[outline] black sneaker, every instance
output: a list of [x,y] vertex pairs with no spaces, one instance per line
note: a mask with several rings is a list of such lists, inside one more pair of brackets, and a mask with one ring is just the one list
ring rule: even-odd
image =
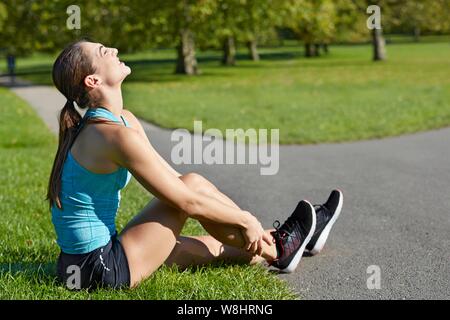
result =
[[314,205],[316,211],[317,217],[316,216],[317,225],[314,234],[306,247],[307,250],[313,255],[318,254],[323,248],[328,237],[330,231],[333,225],[339,216],[342,208],[343,200],[343,195],[341,191],[337,190],[333,190],[330,195],[326,203],[322,205]]
[[281,227],[278,220],[274,222],[274,227],[276,230],[271,233],[277,248],[278,258],[269,264],[279,269],[283,272],[290,273],[294,271],[299,263],[307,244],[310,240],[314,232],[316,224],[316,213],[313,206],[307,201],[303,200],[298,203],[296,208],[289,218],[285,221]]

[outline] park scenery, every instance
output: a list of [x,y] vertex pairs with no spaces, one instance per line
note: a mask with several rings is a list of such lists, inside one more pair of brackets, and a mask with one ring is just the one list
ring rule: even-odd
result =
[[[1,0],[0,11],[0,299],[265,299],[282,300],[305,299],[450,299],[450,199],[450,1],[444,0],[158,0],[50,1]],[[301,199],[322,204],[331,190],[338,187],[345,195],[344,207],[323,251],[315,257],[305,255],[295,273],[281,274],[263,264],[251,266],[221,262],[182,270],[164,265],[134,289],[69,290],[56,280],[55,264],[60,252],[46,197],[48,180],[58,144],[58,114],[66,100],[53,86],[52,67],[56,57],[67,44],[83,39],[118,49],[118,55],[132,70],[122,85],[124,107],[138,116],[153,147],[180,173],[196,172],[206,177],[235,202],[256,216],[267,229],[277,220],[283,221]],[[123,191],[116,223],[119,232],[153,196],[134,179]],[[187,235],[207,234],[198,222],[190,218],[181,233]],[[238,146],[245,149],[240,161],[226,156]]]

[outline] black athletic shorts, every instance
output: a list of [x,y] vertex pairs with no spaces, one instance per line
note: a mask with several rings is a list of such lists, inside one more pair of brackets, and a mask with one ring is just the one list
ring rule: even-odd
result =
[[70,289],[94,289],[100,287],[120,288],[123,287],[130,288],[130,273],[127,259],[123,247],[115,234],[108,243],[104,246],[85,254],[68,254],[61,251],[57,263],[57,274],[58,278],[64,285]]

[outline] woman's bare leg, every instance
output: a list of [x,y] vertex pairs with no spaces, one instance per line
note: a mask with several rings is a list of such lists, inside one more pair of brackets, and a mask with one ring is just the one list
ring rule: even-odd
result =
[[[243,248],[245,241],[240,229],[229,226],[220,225],[220,224],[203,221],[199,221],[208,233],[221,242],[236,248]],[[208,196],[212,197],[221,202],[232,207],[240,209],[238,205],[227,196],[221,192],[212,183],[202,176],[198,174],[192,173],[185,176],[183,181],[194,190]],[[263,250],[262,257],[266,260],[272,260],[276,258],[276,248],[275,244],[269,245],[263,241]],[[272,239],[272,235],[270,233],[273,229],[266,231],[270,239]]]
[[[246,242],[239,228],[201,221],[202,224],[211,236],[185,237],[179,236],[188,215],[167,205],[155,198],[125,227],[120,236],[120,240],[126,253],[131,275],[131,286],[134,286],[143,279],[149,276],[165,262],[169,265],[176,264],[182,267],[203,264],[218,260],[224,260],[255,263],[274,259],[276,254],[275,245],[264,245],[262,257],[251,255],[242,248]],[[202,192],[223,202],[238,207],[230,199],[211,186],[212,184],[201,176],[193,174],[180,177],[187,185],[198,192]]]
[[[243,248],[245,245],[245,239],[240,229],[230,226],[222,225],[215,223],[204,221],[199,221],[202,225],[209,234],[219,241],[230,246],[241,249],[241,250],[247,252]],[[270,245],[263,241],[262,244],[263,248],[261,256],[263,258],[266,260],[272,260],[276,258],[276,248],[274,242]],[[271,240],[272,236],[270,233],[271,230],[266,230],[266,232]],[[212,194],[208,196],[214,197],[218,195]]]
[[132,288],[142,280],[149,276],[163,264],[175,247],[178,237],[187,218],[185,214],[165,204],[155,197],[140,213],[131,220],[121,233],[119,238],[126,254],[130,270],[130,284]]
[[[199,221],[205,229],[211,236],[187,237],[180,236],[174,249],[166,262],[167,265],[177,264],[181,267],[185,267],[189,265],[197,265],[219,260],[224,261],[237,262],[241,262],[253,264],[275,259],[276,257],[276,250],[275,245],[269,246],[264,242],[263,252],[262,256],[253,255],[242,249],[245,243],[244,237],[239,229],[232,227],[204,221]],[[240,208],[231,199],[221,192],[210,182],[200,175],[192,173],[181,177],[187,186],[198,192],[202,193],[235,208]],[[265,230],[269,237],[272,238],[270,232],[273,230]]]
[[175,264],[176,265],[183,269],[190,266],[202,265],[217,261],[223,261],[233,263],[242,263],[251,265],[263,262],[267,260],[258,255],[254,255],[249,253],[243,249],[234,247],[224,244],[208,234],[204,236],[179,236],[175,247],[167,259],[163,264],[170,266]]

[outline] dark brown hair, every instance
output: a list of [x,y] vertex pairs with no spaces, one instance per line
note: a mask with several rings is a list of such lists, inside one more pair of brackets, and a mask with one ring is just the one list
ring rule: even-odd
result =
[[54,84],[59,91],[66,97],[67,101],[61,111],[59,117],[59,142],[48,185],[47,199],[51,207],[55,204],[60,208],[62,208],[61,202],[59,196],[61,189],[61,179],[63,166],[70,148],[75,139],[77,133],[77,129],[82,117],[75,108],[74,101],[81,109],[94,106],[95,102],[90,97],[84,83],[85,76],[95,73],[95,69],[89,56],[84,53],[81,44],[86,40],[82,40],[69,45],[62,51],[54,62],[52,75]]

